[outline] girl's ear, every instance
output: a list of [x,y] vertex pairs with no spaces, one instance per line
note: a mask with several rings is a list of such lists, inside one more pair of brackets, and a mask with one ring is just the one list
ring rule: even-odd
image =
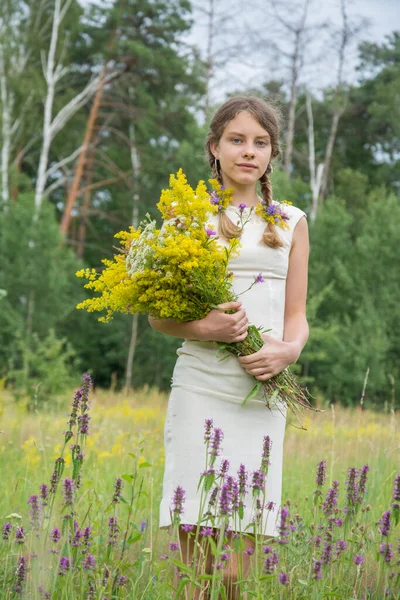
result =
[[217,143],[213,142],[214,143],[210,143],[210,149],[215,158],[218,159],[219,157],[219,148]]

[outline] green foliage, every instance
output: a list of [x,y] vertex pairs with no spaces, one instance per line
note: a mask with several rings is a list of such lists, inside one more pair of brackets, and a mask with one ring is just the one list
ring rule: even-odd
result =
[[58,339],[54,330],[50,329],[49,333],[42,341],[35,332],[29,339],[18,339],[16,346],[18,352],[16,357],[10,359],[7,375],[7,385],[12,389],[14,396],[18,399],[29,395],[28,408],[43,408],[48,402],[53,404],[62,393],[76,382],[76,370],[78,366],[75,353],[66,338]]

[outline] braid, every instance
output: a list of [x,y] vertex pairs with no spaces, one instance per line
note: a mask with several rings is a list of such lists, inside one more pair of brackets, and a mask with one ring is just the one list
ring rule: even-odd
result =
[[[229,217],[223,212],[219,214],[218,234],[226,239],[239,238],[241,237],[242,229],[233,223]],[[212,173],[212,178],[217,179],[221,186],[223,185],[221,173],[218,167],[218,161],[212,155],[209,160]]]
[[[265,230],[262,237],[262,241],[268,246],[272,248],[276,248],[281,247],[284,245],[279,235],[276,230],[275,225],[269,222],[268,222]],[[266,207],[272,204],[272,188],[269,176],[270,171],[271,173],[270,164],[267,169],[267,170],[259,180],[260,183],[264,206]]]

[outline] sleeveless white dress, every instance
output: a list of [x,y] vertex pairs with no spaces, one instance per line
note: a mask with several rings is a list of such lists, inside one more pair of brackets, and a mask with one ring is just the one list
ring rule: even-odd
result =
[[[274,502],[274,511],[269,513],[263,527],[264,535],[277,536],[276,523],[281,501],[283,445],[286,419],[283,405],[270,411],[265,405],[262,392],[241,407],[241,403],[255,383],[255,379],[245,372],[236,357],[230,355],[222,361],[217,354],[217,343],[186,340],[177,352],[178,358],[174,370],[164,429],[165,467],[159,519],[159,527],[165,527],[171,524],[172,501],[176,487],[181,486],[185,492],[184,511],[181,520],[181,524],[196,524],[198,520],[200,494],[197,490],[200,475],[205,469],[204,423],[206,419],[213,419],[214,427],[220,427],[224,434],[220,455],[216,461],[216,468],[224,458],[230,462],[229,474],[236,476],[241,463],[248,469],[250,484],[252,472],[260,468],[263,439],[267,434],[272,441],[270,464],[267,480],[267,502]],[[242,232],[240,254],[229,261],[229,270],[234,273],[233,284],[236,294],[246,290],[258,274],[262,274],[265,283],[258,283],[240,297],[250,323],[271,330],[267,333],[281,341],[283,337],[286,277],[294,227],[306,213],[291,205],[282,205],[289,218],[289,229],[276,228],[284,244],[275,250],[261,242],[266,223],[253,211]],[[246,498],[246,506],[241,524],[242,531],[254,520],[251,489]],[[238,207],[229,206],[226,213],[234,223],[238,223]],[[218,231],[218,217],[210,216],[209,223]]]

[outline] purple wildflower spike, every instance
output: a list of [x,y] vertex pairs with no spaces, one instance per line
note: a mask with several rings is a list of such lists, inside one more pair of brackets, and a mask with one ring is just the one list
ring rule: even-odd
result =
[[19,556],[17,563],[16,574],[14,582],[14,590],[17,594],[21,594],[23,590],[24,585],[26,581],[26,576],[28,569],[27,560],[24,556]]
[[282,506],[280,514],[279,532],[279,536],[278,543],[281,544],[285,544],[289,543],[289,533],[290,531],[288,521],[290,515],[289,510],[286,506]]
[[122,575],[123,576],[119,576],[119,578],[117,580],[117,586],[120,587],[126,587],[127,585],[127,577]]
[[316,480],[316,482],[317,486],[321,487],[325,484],[326,478],[326,462],[327,461],[323,460],[318,463],[317,469]]
[[116,504],[120,504],[121,492],[123,487],[123,483],[121,478],[117,477],[115,481],[114,488],[114,494],[112,499],[112,503]]
[[390,520],[391,515],[391,511],[389,510],[385,512],[384,512],[380,520],[379,525],[379,530],[382,536],[389,536],[390,531],[391,519]]
[[88,570],[95,569],[96,565],[94,556],[90,554],[87,554],[82,564],[83,568],[83,569]]
[[263,441],[263,446],[261,462],[261,469],[266,475],[268,472],[268,468],[270,464],[270,459],[272,444],[272,442],[269,436],[264,436]]
[[312,570],[312,574],[314,575],[315,580],[321,580],[322,578],[322,562],[317,560],[315,560],[314,563]]
[[213,463],[214,462],[216,457],[218,456],[221,449],[221,444],[224,436],[223,432],[221,428],[215,428],[213,431],[213,436],[211,440],[211,447],[210,454],[212,458],[211,462]]
[[368,473],[370,469],[370,468],[367,464],[362,467],[362,468],[360,472],[359,484],[358,495],[358,500],[359,504],[364,502],[364,497],[366,493],[366,488]]
[[205,425],[204,442],[206,443],[210,441],[213,427],[213,419],[206,419],[205,421]]
[[18,527],[15,532],[15,540],[17,544],[24,544],[26,540],[25,535],[25,531],[24,527],[20,526],[22,527]]
[[255,278],[255,283],[264,283],[265,281],[262,275],[262,273],[259,273]]
[[265,480],[265,474],[262,470],[258,470],[253,472],[252,481],[252,485],[253,495],[257,495],[262,491],[264,490]]
[[390,563],[393,557],[392,544],[386,543],[387,542],[382,542],[381,546],[380,544],[379,552],[383,558],[385,562]]
[[37,531],[39,529],[40,523],[40,515],[39,496],[37,495],[31,495],[27,503],[31,505],[30,514],[30,522],[32,529]]
[[279,556],[276,552],[272,552],[267,554],[267,558],[265,559],[263,567],[263,571],[267,574],[274,574],[276,567],[279,562]]
[[230,465],[229,460],[225,459],[223,460],[222,461],[220,467],[219,476],[223,478],[227,473]]
[[117,518],[115,517],[110,517],[108,524],[109,530],[109,538],[107,544],[107,546],[113,546],[115,545],[118,538],[118,525]]
[[289,585],[289,579],[287,574],[285,573],[280,573],[279,576],[279,581],[282,585],[287,586]]
[[205,228],[205,231],[208,237],[212,237],[217,235],[217,234],[211,227],[209,228]]
[[223,483],[220,494],[219,502],[220,514],[224,516],[228,516],[228,515],[232,514],[232,505],[231,484],[230,480]]
[[182,527],[181,528],[184,532],[189,533],[193,531],[195,527],[194,525],[190,524],[184,524],[180,526]]
[[171,551],[175,551],[179,550],[179,543],[177,542],[170,541],[169,543],[169,547]]
[[7,541],[9,540],[12,528],[12,527],[11,523],[5,523],[2,528],[2,536],[3,540]]
[[173,500],[173,515],[174,515],[173,519],[174,523],[179,524],[180,520],[180,516],[182,515],[184,511],[183,507],[185,498],[185,492],[181,486],[178,486],[175,490]]
[[75,500],[75,483],[73,480],[69,478],[65,478],[64,483],[63,481],[64,494],[64,498],[65,500],[64,505],[67,506],[72,506]]
[[400,511],[400,473],[399,473],[394,480],[393,486],[392,501],[391,507],[395,510]]
[[332,514],[337,504],[338,491],[339,483],[338,481],[332,481],[332,487],[328,491],[323,504],[323,510],[324,514],[328,516]]
[[213,534],[213,529],[210,527],[203,527],[200,531],[200,535],[204,537],[212,536]]
[[346,514],[355,514],[358,497],[358,482],[357,484],[358,471],[356,468],[352,467],[348,469],[348,478],[346,482],[347,488],[347,505],[345,509]]
[[248,206],[244,203],[240,203],[238,206],[240,213],[244,213],[243,212],[247,207]]
[[360,555],[356,554],[353,558],[353,563],[358,566],[363,564],[365,560],[365,557],[362,555]]
[[42,506],[47,506],[47,500],[49,492],[48,486],[46,484],[42,484],[40,487],[40,497],[42,501]]
[[61,537],[61,533],[60,531],[57,527],[53,529],[50,534],[50,538],[53,543],[57,543],[60,539]]
[[72,557],[70,558],[66,556],[62,556],[60,559],[59,566],[59,570],[58,574],[62,576],[63,575],[68,571],[69,571],[72,566],[73,561]]

